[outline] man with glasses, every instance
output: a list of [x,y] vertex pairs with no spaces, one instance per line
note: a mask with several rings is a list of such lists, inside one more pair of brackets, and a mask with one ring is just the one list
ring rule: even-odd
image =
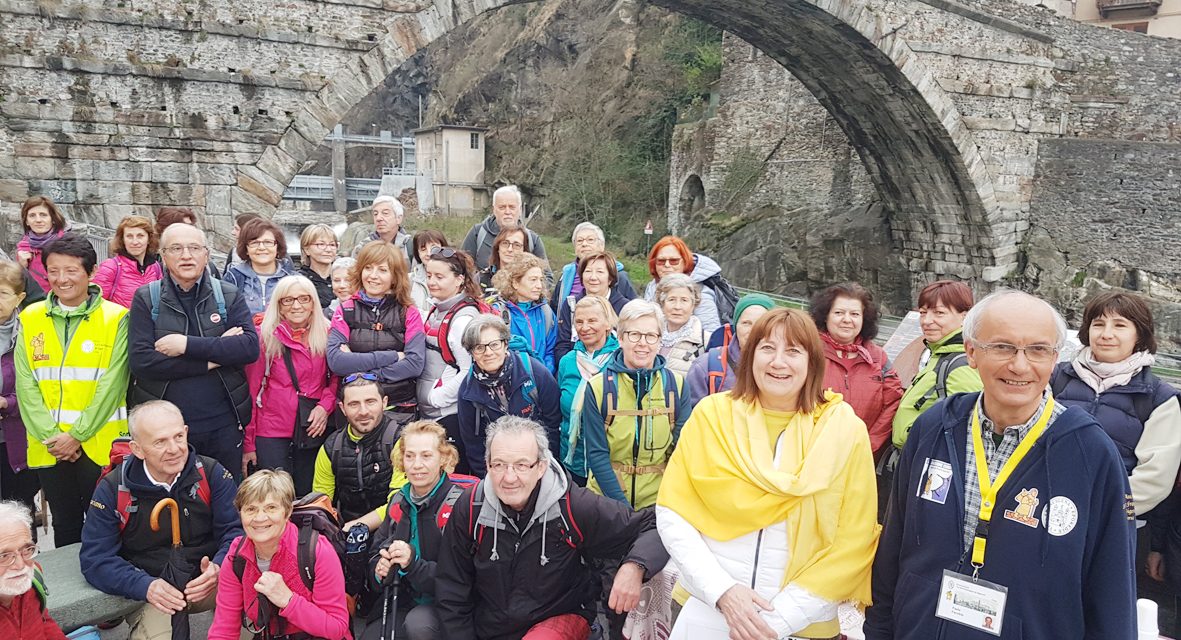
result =
[[622,615],[639,605],[641,584],[662,569],[669,558],[658,536],[653,510],[634,512],[627,506],[577,487],[551,454],[546,430],[539,423],[509,415],[489,425],[486,437],[487,478],[461,495],[445,528],[436,573],[436,603],[449,640],[520,638],[528,640],[584,640],[588,635],[590,622],[596,617],[597,575],[591,567],[593,559],[621,563],[606,605]]
[[29,508],[15,501],[2,501],[0,505],[0,637],[15,640],[65,640],[66,637],[50,615],[45,605],[45,591],[34,561],[38,551],[32,536],[32,517]]
[[168,226],[160,241],[166,275],[164,279],[141,287],[136,291],[131,310],[130,366],[135,379],[131,400],[137,404],[156,399],[170,400],[180,408],[190,429],[188,439],[199,453],[214,458],[237,477],[241,472],[243,429],[251,420],[251,402],[244,367],[259,358],[258,336],[246,301],[234,286],[207,275],[208,249],[204,232],[191,225],[180,223]]
[[1056,359],[1066,339],[1066,326],[1060,315],[1044,301],[1014,290],[991,294],[970,310],[962,325],[969,364],[980,373],[984,391],[953,395],[919,416],[902,451],[873,571],[873,606],[868,610],[865,633],[867,640],[952,638],[970,640],[1012,635],[1036,640],[1135,637],[1134,512],[1126,472],[1114,444],[1089,413],[1057,404],[1047,388]]
[[[171,637],[171,616],[188,607],[188,612],[206,611],[214,607],[220,564],[233,540],[244,533],[234,501],[238,489],[230,472],[212,458],[198,455],[189,447],[184,417],[174,403],[157,400],[138,405],[130,415],[131,454],[99,481],[90,504],[79,555],[81,570],[87,581],[99,591],[146,603],[128,618],[131,640],[146,640]],[[162,577],[172,554],[172,532],[167,510],[161,515],[159,532],[151,530],[150,515],[159,501],[174,499],[181,514],[180,540],[183,546],[183,561],[194,568],[180,589]]]
[[[462,248],[475,258],[478,269],[486,269],[490,264],[493,241],[503,228],[518,225],[525,229],[525,221],[522,214],[523,204],[523,197],[517,186],[507,185],[494,190],[492,202],[492,213],[484,220],[473,226],[463,241]],[[549,270],[547,256],[544,245],[538,234],[526,228],[525,230],[529,237],[528,245],[532,253],[541,259],[547,265],[546,272],[547,280],[552,281],[552,274]]]

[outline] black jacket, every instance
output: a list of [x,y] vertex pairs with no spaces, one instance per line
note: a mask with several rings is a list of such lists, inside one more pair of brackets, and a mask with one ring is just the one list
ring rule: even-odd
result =
[[[656,530],[656,517],[652,508],[634,512],[626,505],[573,485],[557,462],[549,458],[549,466],[524,514],[510,514],[495,496],[490,482],[483,482],[462,494],[444,531],[435,580],[436,603],[448,640],[519,640],[535,623],[562,614],[579,614],[593,621],[596,601],[601,586],[595,573],[584,560],[633,561],[645,566],[645,581],[661,570],[669,559]],[[476,525],[472,527],[471,508],[474,491],[484,494]]]
[[[130,316],[129,358],[132,374],[136,377],[131,401],[137,405],[153,399],[169,400],[180,408],[192,432],[208,432],[224,426],[224,414],[232,413],[239,426],[245,427],[251,419],[251,397],[243,368],[259,357],[259,340],[246,302],[232,285],[221,282],[228,318],[221,318],[209,278],[204,276],[197,285],[195,315],[198,322],[194,327],[179,297],[175,283],[166,275],[162,281],[158,317],[152,321],[149,285],[141,286],[134,295]],[[156,340],[168,334],[182,334],[188,337],[185,353],[177,357],[168,357],[154,350]],[[244,332],[240,336],[221,337],[230,327],[241,327]],[[209,361],[221,365],[213,369],[208,368]]]

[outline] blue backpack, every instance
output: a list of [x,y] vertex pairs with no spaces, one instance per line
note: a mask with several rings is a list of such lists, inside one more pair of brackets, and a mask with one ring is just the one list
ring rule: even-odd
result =
[[[161,281],[157,280],[148,284],[151,304],[151,317],[154,324],[157,320],[159,315],[159,309],[161,294]],[[214,278],[210,278],[211,286],[218,309],[218,312],[224,320],[228,319],[224,293],[222,289],[222,281]]]

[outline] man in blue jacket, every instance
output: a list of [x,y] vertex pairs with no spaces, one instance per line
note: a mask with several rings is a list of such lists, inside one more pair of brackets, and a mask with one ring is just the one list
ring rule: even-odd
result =
[[[188,606],[190,612],[209,610],[214,606],[219,566],[234,538],[244,533],[234,502],[237,489],[231,473],[214,459],[198,455],[188,446],[186,422],[177,406],[165,401],[152,401],[136,407],[129,416],[132,454],[99,481],[83,526],[80,565],[84,576],[91,585],[103,592],[147,603],[128,618],[132,639],[170,637],[171,616]],[[172,547],[172,527],[167,509],[161,514],[159,531],[151,531],[150,514],[157,503],[167,497],[175,500],[181,512],[180,536],[184,560],[194,569],[190,575],[181,577],[180,588],[161,577],[170,559]]]
[[198,452],[216,459],[236,477],[241,473],[243,429],[251,420],[251,399],[243,367],[259,358],[259,342],[248,306],[235,287],[207,275],[208,250],[204,231],[180,222],[167,228],[159,241],[166,272],[164,279],[138,288],[131,307],[130,368],[136,379],[131,399],[134,405],[155,399],[172,401],[183,413],[190,430],[188,438]]
[[1135,634],[1134,523],[1127,475],[1114,445],[1089,413],[1055,403],[1047,388],[1057,355],[1066,339],[1066,325],[1056,311],[1042,300],[1014,291],[994,293],[972,308],[963,324],[968,363],[980,372],[984,391],[954,395],[923,414],[916,422],[899,460],[886,521],[873,569],[873,600],[864,628],[867,640],[976,640],[1000,636],[1038,640],[1134,638]]

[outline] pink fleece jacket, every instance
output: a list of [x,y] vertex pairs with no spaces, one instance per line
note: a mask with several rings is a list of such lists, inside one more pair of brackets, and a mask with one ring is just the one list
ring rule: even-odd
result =
[[[315,637],[336,640],[351,639],[343,573],[340,561],[328,540],[320,539],[316,549],[316,556],[314,588],[310,593],[300,577],[297,556],[298,530],[294,524],[288,523],[280,541],[278,550],[271,560],[270,571],[278,573],[293,594],[289,604],[279,611],[279,616],[287,621],[286,634],[305,632]],[[243,610],[252,622],[257,622],[258,602],[254,585],[262,575],[256,562],[253,544],[246,536],[236,538],[221,565],[214,618],[207,637],[211,640],[238,640],[242,627]],[[241,583],[232,569],[234,558],[240,554],[246,560]]]
[[141,275],[136,260],[123,255],[116,255],[101,262],[91,282],[101,287],[103,298],[125,307],[130,308],[136,290],[143,285],[163,278],[161,263],[157,261],[148,266]]
[[[297,408],[296,392],[282,355],[275,355],[271,361],[269,377],[263,389],[263,381],[266,370],[265,342],[260,331],[260,358],[246,366],[245,370],[254,407],[251,421],[246,427],[244,441],[244,452],[255,452],[255,437],[292,438]],[[335,405],[339,378],[330,374],[325,355],[316,356],[310,353],[307,347],[293,338],[290,327],[284,322],[275,328],[274,335],[291,353],[293,364],[303,396],[319,399],[319,406],[331,415]],[[260,388],[263,394],[259,399]]]

